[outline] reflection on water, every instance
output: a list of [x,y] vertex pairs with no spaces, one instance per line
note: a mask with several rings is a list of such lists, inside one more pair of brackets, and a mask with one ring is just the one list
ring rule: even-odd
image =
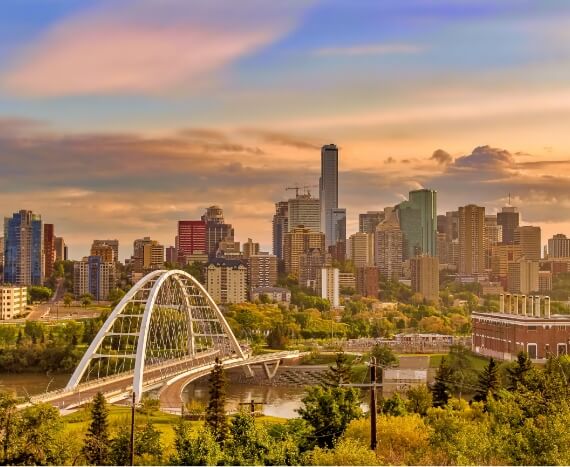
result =
[[[231,411],[239,409],[239,403],[249,403],[252,399],[256,402],[263,402],[263,412],[265,415],[286,418],[293,418],[298,416],[296,409],[301,408],[301,400],[304,395],[304,389],[301,387],[283,387],[261,386],[242,384],[230,384],[226,387],[227,401],[227,409]],[[183,392],[183,398],[185,402],[192,400],[207,404],[209,397],[208,393],[209,389],[207,378],[202,381],[195,382],[188,385]]]
[[57,389],[63,388],[67,383],[71,375],[67,374],[57,374],[48,376],[44,373],[23,373],[19,374],[9,373],[0,373],[0,391],[10,391],[15,392],[17,396],[35,395],[43,393],[47,390],[51,391]]

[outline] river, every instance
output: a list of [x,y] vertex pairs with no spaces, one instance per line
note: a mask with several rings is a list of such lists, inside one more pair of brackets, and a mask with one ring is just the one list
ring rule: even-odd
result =
[[71,374],[61,374],[47,375],[44,373],[0,373],[0,391],[8,391],[15,392],[17,396],[36,395],[51,390],[62,388],[68,383]]

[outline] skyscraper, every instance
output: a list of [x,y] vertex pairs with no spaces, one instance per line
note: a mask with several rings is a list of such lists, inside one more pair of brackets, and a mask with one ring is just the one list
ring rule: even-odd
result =
[[133,244],[133,255],[131,259],[133,266],[133,272],[143,272],[147,270],[163,268],[165,258],[165,251],[164,246],[157,241],[153,240],[149,237],[143,237],[145,238],[135,240]]
[[202,220],[206,223],[206,252],[209,258],[215,258],[219,244],[223,240],[233,241],[234,237],[234,230],[231,224],[225,223],[222,209],[218,206],[214,205],[207,208],[206,213],[202,216]]
[[66,252],[67,248],[64,239],[61,237],[55,237],[54,242],[55,253],[55,257],[56,261],[59,261],[68,260]]
[[303,226],[314,232],[321,232],[321,207],[320,200],[312,198],[310,194],[302,194],[288,201],[288,231],[290,232],[299,226]]
[[56,258],[55,251],[55,247],[54,224],[44,224],[44,274],[47,279],[52,275]]
[[205,254],[207,249],[206,246],[206,222],[203,220],[189,220],[185,221],[178,221],[177,250],[178,257],[187,258],[196,254]]
[[97,300],[107,300],[109,295],[109,291],[115,287],[116,273],[115,263],[104,262],[100,256],[83,257],[83,260],[74,262],[74,294],[78,298],[85,294],[89,293]]
[[283,241],[284,235],[288,232],[289,216],[288,212],[289,202],[287,201],[280,201],[275,204],[275,213],[273,217],[272,230],[272,242],[273,248],[272,250],[274,255],[281,260],[283,259]]
[[333,210],[338,208],[338,150],[337,146],[333,144],[322,146],[321,153],[321,175],[319,184],[320,190],[320,209],[321,225],[320,229],[325,235],[326,248],[335,244]]
[[112,239],[107,240],[94,240],[92,244],[92,248],[95,247],[102,245],[106,245],[111,246],[114,252],[114,257],[116,262],[119,262],[119,241],[116,239]]
[[538,226],[520,226],[514,229],[514,244],[521,244],[521,250],[522,254],[526,260],[535,260],[537,261],[541,259],[541,228]]
[[515,229],[519,226],[519,213],[516,207],[510,206],[502,207],[502,211],[497,214],[497,224],[502,226],[503,243],[511,244],[514,243],[514,233]]
[[4,227],[4,282],[19,285],[42,285],[44,278],[44,255],[43,232],[41,216],[30,211],[21,210],[10,218],[5,218]]
[[401,229],[404,235],[404,259],[408,259],[420,254],[426,254],[430,256],[437,256],[437,192],[429,189],[422,189],[409,192],[409,201],[404,201],[397,206]]
[[402,273],[403,247],[403,234],[400,228],[400,223],[397,210],[393,210],[382,223],[377,226],[375,236],[376,265],[379,269],[381,275],[388,279],[395,280],[399,280]]
[[552,238],[548,240],[548,254],[549,258],[566,258],[570,257],[570,240],[563,234],[555,234]]
[[385,216],[384,211],[367,211],[369,212],[359,214],[359,232],[371,234],[374,234],[376,228],[378,224],[384,220]]
[[485,268],[485,251],[484,238],[485,208],[474,205],[468,205],[459,208],[459,246],[460,250],[459,265],[459,274],[466,275],[479,274],[484,272]]
[[413,292],[421,294],[425,300],[437,302],[439,299],[439,258],[423,255],[410,259],[411,269],[412,288]]
[[284,259],[286,272],[291,273],[299,277],[300,268],[300,259],[301,255],[314,248],[319,249],[322,253],[326,252],[324,234],[320,232],[315,232],[310,229],[301,227],[296,227],[285,235],[283,246]]

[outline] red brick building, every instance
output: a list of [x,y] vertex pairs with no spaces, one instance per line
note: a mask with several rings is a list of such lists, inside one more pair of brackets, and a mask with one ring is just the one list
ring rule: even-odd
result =
[[360,267],[356,269],[356,289],[357,293],[365,297],[372,297],[377,298],[379,293],[379,271],[377,267]]
[[195,254],[202,254],[206,253],[206,222],[202,220],[190,220],[186,221],[178,221],[178,238],[177,251],[179,256],[184,257],[188,257]]
[[44,274],[46,279],[50,277],[53,273],[55,260],[56,260],[55,242],[54,228],[54,224],[44,224]]
[[514,296],[506,295],[507,300],[501,297],[501,313],[481,312],[472,312],[472,350],[481,355],[507,361],[514,360],[520,351],[525,351],[533,361],[543,362],[551,355],[558,355],[567,354],[570,347],[570,316],[564,315],[550,315],[550,297],[538,297]]

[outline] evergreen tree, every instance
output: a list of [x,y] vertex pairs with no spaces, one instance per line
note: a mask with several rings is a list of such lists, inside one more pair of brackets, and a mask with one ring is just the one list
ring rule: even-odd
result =
[[491,357],[487,366],[483,370],[479,376],[478,380],[477,389],[474,398],[475,401],[482,402],[480,401],[486,402],[489,394],[494,395],[500,387],[499,370],[497,362]]
[[526,352],[522,351],[518,353],[516,362],[514,364],[511,368],[507,368],[507,373],[508,389],[512,391],[512,390],[516,390],[518,384],[522,382],[526,373],[532,368],[532,363]]
[[222,364],[218,357],[217,357],[210,376],[210,381],[209,401],[206,410],[205,421],[211,432],[218,443],[223,444],[228,434],[228,422],[225,409],[225,381]]
[[329,367],[325,375],[325,384],[329,386],[339,386],[342,384],[346,384],[350,383],[352,371],[352,365],[350,364],[346,355],[342,350],[336,354],[335,364]]
[[94,397],[91,412],[92,419],[85,438],[83,450],[87,463],[94,465],[108,465],[110,462],[110,446],[108,422],[108,410],[105,399],[102,393],[98,392]]
[[445,358],[442,358],[441,362],[436,374],[434,383],[431,388],[433,399],[433,407],[444,407],[448,402],[451,394],[452,374],[452,370],[448,365]]

